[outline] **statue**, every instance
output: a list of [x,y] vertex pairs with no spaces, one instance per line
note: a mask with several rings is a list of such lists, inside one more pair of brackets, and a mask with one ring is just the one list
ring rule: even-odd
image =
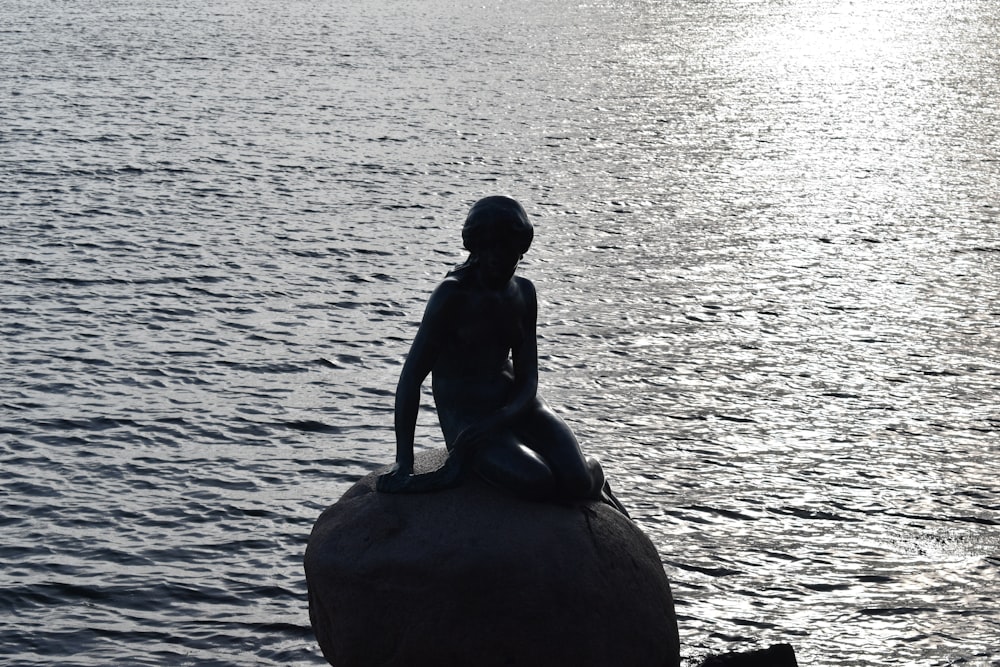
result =
[[[534,284],[514,272],[533,239],[533,229],[521,204],[508,197],[492,196],[473,204],[462,229],[463,244],[470,254],[465,262],[449,273],[433,292],[399,378],[395,400],[396,461],[389,471],[379,476],[376,489],[388,493],[424,492],[454,487],[469,469],[490,483],[523,497],[543,501],[602,500],[629,516],[613,494],[598,461],[585,457],[571,428],[539,397],[536,328],[537,302]],[[414,475],[414,438],[421,384],[431,373],[433,394],[448,453],[445,463],[435,471]]]

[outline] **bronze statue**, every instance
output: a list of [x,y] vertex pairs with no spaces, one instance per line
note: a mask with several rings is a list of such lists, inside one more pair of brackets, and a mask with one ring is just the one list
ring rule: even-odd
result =
[[[470,255],[464,263],[450,272],[433,292],[401,373],[395,397],[396,463],[376,481],[378,490],[392,493],[429,491],[456,486],[465,470],[472,470],[489,482],[523,497],[540,500],[601,499],[628,515],[612,493],[599,462],[585,458],[573,432],[539,396],[536,330],[537,306],[535,288],[528,279],[515,275],[516,267],[533,240],[533,229],[521,204],[508,197],[494,196],[479,200],[469,211],[461,235]],[[438,417],[449,453],[445,464],[435,472],[413,475],[414,437],[421,385],[430,372]]]

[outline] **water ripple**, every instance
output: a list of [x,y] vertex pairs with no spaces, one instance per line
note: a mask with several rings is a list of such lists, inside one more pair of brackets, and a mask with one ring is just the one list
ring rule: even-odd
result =
[[[993,397],[1000,386],[998,159],[996,12],[988,2],[756,3],[540,2],[461,7],[443,2],[321,5],[256,2],[206,8],[186,3],[67,2],[51,13],[16,0],[0,0],[15,40],[4,41],[0,197],[3,368],[0,395],[0,522],[9,538],[0,548],[1,658],[25,665],[317,665],[323,662],[310,633],[300,559],[313,520],[356,479],[392,458],[392,389],[430,288],[465,255],[457,232],[466,206],[483,194],[508,191],[526,202],[538,232],[521,270],[539,285],[542,391],[605,465],[637,521],[655,542],[675,587],[686,664],[709,653],[791,641],[802,664],[988,664],[998,659],[998,488],[992,470],[1000,419]],[[417,446],[438,446],[441,438],[425,394]]]

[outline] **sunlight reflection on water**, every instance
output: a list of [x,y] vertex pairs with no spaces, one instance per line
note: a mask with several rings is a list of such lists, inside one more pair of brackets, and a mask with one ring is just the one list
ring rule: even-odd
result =
[[[637,521],[654,540],[674,584],[687,663],[707,653],[791,641],[803,664],[984,665],[996,660],[998,569],[996,453],[1000,414],[1000,277],[997,17],[988,1],[932,2],[508,2],[481,7],[406,1],[388,5],[239,2],[206,9],[174,4],[64,3],[58,13],[0,0],[16,20],[4,35],[4,129],[3,286],[3,526],[17,536],[2,548],[4,609],[12,612],[0,653],[28,664],[106,664],[320,664],[305,610],[300,556],[312,521],[354,478],[391,458],[391,391],[428,291],[462,255],[457,231],[467,204],[488,192],[509,192],[526,202],[538,232],[522,271],[539,285],[543,393],[604,461]],[[440,442],[428,398],[420,418],[420,447]]]

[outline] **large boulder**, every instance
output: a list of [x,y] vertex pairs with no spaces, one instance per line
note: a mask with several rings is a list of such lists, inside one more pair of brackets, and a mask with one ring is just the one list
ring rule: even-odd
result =
[[792,645],[783,642],[767,648],[743,652],[733,652],[709,656],[702,662],[701,667],[799,667]]
[[[504,493],[473,477],[457,488],[433,493],[398,495],[375,492],[375,474],[363,478],[320,516],[313,529],[305,556],[311,623],[325,657],[334,667],[449,667],[488,666],[661,667],[679,665],[679,641],[671,590],[654,546],[635,524],[605,503],[587,502],[562,505],[525,501]],[[444,450],[418,454],[417,472],[435,469],[444,460]]]

